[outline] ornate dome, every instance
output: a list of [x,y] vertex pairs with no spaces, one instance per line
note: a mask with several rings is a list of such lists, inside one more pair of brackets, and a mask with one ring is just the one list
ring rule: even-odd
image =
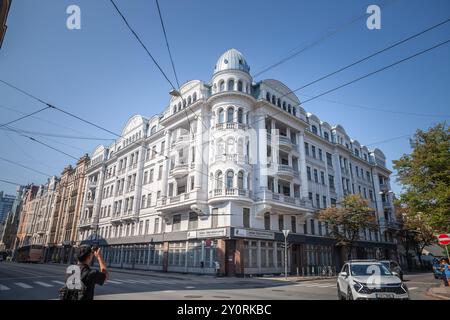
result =
[[225,70],[241,70],[249,73],[250,68],[245,59],[243,55],[238,50],[234,49],[230,49],[223,53],[220,57],[217,62],[215,66],[214,73],[216,73]]

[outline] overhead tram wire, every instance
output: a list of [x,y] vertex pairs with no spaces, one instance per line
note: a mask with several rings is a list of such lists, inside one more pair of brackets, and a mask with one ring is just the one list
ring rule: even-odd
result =
[[17,183],[13,182],[8,180],[0,179],[0,183],[1,182],[17,186],[21,186],[25,184]]
[[25,115],[16,119],[3,124],[0,124],[0,128],[1,128],[14,123],[32,116],[50,108],[52,108],[52,106],[47,106],[31,113]]
[[82,140],[103,141],[111,141],[115,139],[102,138],[98,138],[86,137],[79,136],[65,135],[53,133],[39,132],[26,130],[15,127],[10,127],[8,128],[4,128],[0,129],[0,130],[4,130],[11,131],[11,129],[13,129],[19,131],[23,133],[40,136],[57,138],[66,139]]
[[21,167],[39,174],[43,175],[47,177],[52,177],[52,175],[50,175],[41,171],[37,170],[21,164],[17,162],[1,157],[0,156],[0,160],[2,160],[11,164],[13,164],[17,166]]
[[[365,12],[364,14],[356,16],[351,19],[344,24],[340,25],[333,29],[328,31],[318,39],[307,44],[299,49],[295,48],[289,51],[289,53],[293,51],[294,52],[276,62],[265,67],[260,71],[256,72],[253,76],[254,78],[290,60],[296,56],[304,52],[322,42],[327,39],[332,37],[343,30],[357,21],[367,17],[367,15]],[[385,7],[391,5],[398,0],[393,0],[391,1],[384,1],[384,3],[379,4]]]
[[46,143],[43,142],[33,137],[21,133],[16,130],[7,127],[5,128],[9,128],[11,131],[15,132],[21,136],[27,138],[32,141],[42,145],[55,151],[62,154],[67,156],[76,160],[80,159],[76,157],[67,153]]

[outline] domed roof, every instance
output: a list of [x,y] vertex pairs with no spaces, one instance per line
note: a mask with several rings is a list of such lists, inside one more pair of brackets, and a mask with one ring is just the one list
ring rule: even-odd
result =
[[223,53],[218,60],[215,66],[214,73],[216,73],[225,70],[241,70],[249,73],[250,68],[245,59],[243,55],[236,49],[232,48]]

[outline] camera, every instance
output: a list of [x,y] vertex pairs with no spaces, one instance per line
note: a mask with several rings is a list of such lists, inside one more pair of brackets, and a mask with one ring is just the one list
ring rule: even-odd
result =
[[92,252],[94,252],[98,251],[99,248],[98,245],[92,245],[91,248]]

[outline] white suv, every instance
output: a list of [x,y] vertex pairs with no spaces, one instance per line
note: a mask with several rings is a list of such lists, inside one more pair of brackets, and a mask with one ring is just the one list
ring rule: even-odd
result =
[[380,262],[373,260],[354,260],[346,262],[338,276],[337,285],[338,296],[340,300],[373,299],[409,299],[409,293],[405,284]]

